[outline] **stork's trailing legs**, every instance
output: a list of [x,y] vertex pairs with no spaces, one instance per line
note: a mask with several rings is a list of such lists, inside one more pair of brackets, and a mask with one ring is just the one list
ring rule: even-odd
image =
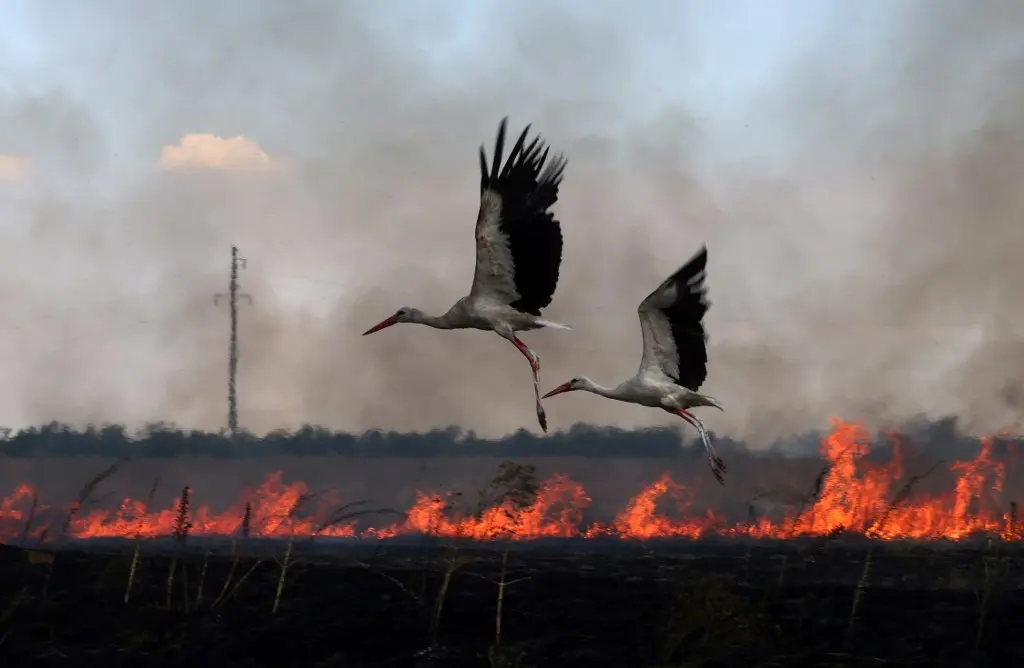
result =
[[718,455],[712,444],[706,428],[703,422],[689,411],[681,408],[676,414],[685,420],[697,429],[707,453],[712,472],[718,482],[724,485],[724,481],[723,474],[727,472],[727,468],[724,462]]
[[513,331],[509,339],[521,354],[529,361],[533,375],[535,393],[536,411],[538,421],[543,431],[547,434],[547,425],[546,414],[541,402],[541,398],[539,389],[540,379],[539,375],[540,371],[539,359],[535,353],[519,339]]

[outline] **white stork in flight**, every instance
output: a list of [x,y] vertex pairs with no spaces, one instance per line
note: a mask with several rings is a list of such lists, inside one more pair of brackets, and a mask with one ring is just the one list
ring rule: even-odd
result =
[[364,336],[399,323],[416,323],[439,329],[475,329],[494,332],[514,345],[529,361],[533,374],[537,418],[542,429],[547,432],[547,421],[539,390],[539,357],[517,337],[517,332],[545,328],[571,329],[567,326],[540,318],[542,309],[550,304],[558,281],[563,241],[559,222],[549,210],[556,202],[567,159],[560,153],[546,165],[549,149],[537,136],[527,145],[525,141],[531,126],[526,126],[502,167],[507,117],[499,125],[492,165],[488,167],[484,146],[480,146],[480,205],[476,225],[476,258],[474,276],[469,295],[460,299],[442,316],[430,316],[413,307],[403,307],[365,332]]
[[643,341],[643,352],[640,366],[635,376],[614,387],[604,387],[583,376],[577,376],[546,394],[544,398],[571,391],[581,390],[616,400],[661,409],[684,419],[698,430],[707,453],[713,474],[721,484],[727,468],[715,451],[703,422],[687,409],[699,406],[710,406],[724,410],[716,399],[696,392],[707,377],[706,336],[702,320],[710,305],[706,298],[704,284],[707,250],[703,246],[692,258],[642,301],[638,309]]

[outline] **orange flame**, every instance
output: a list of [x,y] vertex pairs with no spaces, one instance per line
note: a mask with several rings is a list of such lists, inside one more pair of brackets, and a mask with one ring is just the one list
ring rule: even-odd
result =
[[[983,533],[1014,541],[1024,538],[1019,520],[1010,511],[1000,510],[1006,463],[995,458],[993,439],[982,439],[982,450],[973,460],[951,463],[947,469],[957,478],[952,492],[942,495],[913,493],[913,478],[901,490],[895,486],[903,477],[903,451],[897,439],[890,462],[880,466],[864,460],[870,451],[868,432],[858,424],[833,420],[831,433],[822,440],[820,451],[829,464],[817,494],[807,508],[791,511],[779,519],[760,518],[732,525],[711,510],[692,512],[692,492],[665,473],[632,498],[612,522],[583,525],[583,514],[591,501],[580,484],[559,473],[542,484],[533,504],[523,509],[508,503],[473,514],[454,514],[446,498],[418,491],[416,502],[399,523],[358,530],[354,518],[335,523],[328,521],[338,500],[312,494],[303,482],[285,483],[281,471],[274,472],[246,498],[219,513],[204,505],[190,509],[193,536],[226,536],[239,534],[247,499],[251,508],[250,535],[262,537],[300,536],[371,537],[381,538],[415,534],[479,540],[528,540],[546,537],[616,537],[643,540],[658,538],[697,538],[712,535],[783,539],[851,532],[877,539],[958,540]],[[69,534],[75,538],[122,537],[148,538],[171,535],[177,514],[178,498],[167,508],[149,510],[144,502],[128,498],[115,510],[98,509],[76,514],[70,524]],[[13,539],[23,533],[35,492],[32,486],[22,483],[0,502],[0,541]],[[659,512],[658,504],[674,500],[674,512]],[[36,511],[40,518],[55,511],[53,507],[40,505]],[[43,529],[41,518],[31,535],[38,537]]]

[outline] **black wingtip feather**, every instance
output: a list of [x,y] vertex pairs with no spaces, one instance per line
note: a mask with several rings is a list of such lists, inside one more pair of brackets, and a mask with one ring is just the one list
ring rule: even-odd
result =
[[[518,166],[520,156],[528,154],[532,148],[533,144],[524,151],[523,146],[530,126],[527,126],[518,138],[512,150],[509,154],[504,167],[499,178],[506,179],[510,176],[512,169]],[[498,165],[496,160],[495,169],[497,169]]]
[[491,171],[491,180],[497,180],[499,173],[499,169],[503,158],[503,154],[507,125],[508,117],[506,116],[500,121],[498,132],[496,139],[493,160],[493,165]]
[[558,154],[548,163],[550,148],[538,134],[527,145],[526,141],[533,124],[526,125],[502,166],[506,121],[506,116],[500,123],[492,162],[488,169],[485,152],[481,146],[482,190],[491,190],[501,198],[500,230],[508,237],[510,253],[513,257],[516,289],[521,297],[510,306],[526,313],[540,316],[540,309],[550,304],[558,281],[563,241],[559,223],[548,209],[557,202],[559,188],[567,162],[564,155]]
[[676,285],[676,298],[674,302],[661,310],[669,321],[679,360],[678,384],[696,392],[707,377],[707,353],[706,346],[707,336],[702,322],[710,307],[704,283],[706,277],[707,253],[706,245],[702,245],[696,253],[668,279],[667,283]]
[[488,175],[488,168],[486,152],[482,144],[479,150],[479,155],[481,174],[481,191],[485,188],[489,180]]

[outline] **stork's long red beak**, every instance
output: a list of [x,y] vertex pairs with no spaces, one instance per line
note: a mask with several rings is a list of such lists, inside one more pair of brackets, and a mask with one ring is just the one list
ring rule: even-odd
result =
[[398,321],[396,316],[392,316],[387,318],[369,329],[363,333],[363,336],[368,335],[374,333],[391,326],[397,323]]
[[566,382],[552,390],[546,394],[542,396],[542,400],[556,395],[575,390],[571,386],[571,382]]

